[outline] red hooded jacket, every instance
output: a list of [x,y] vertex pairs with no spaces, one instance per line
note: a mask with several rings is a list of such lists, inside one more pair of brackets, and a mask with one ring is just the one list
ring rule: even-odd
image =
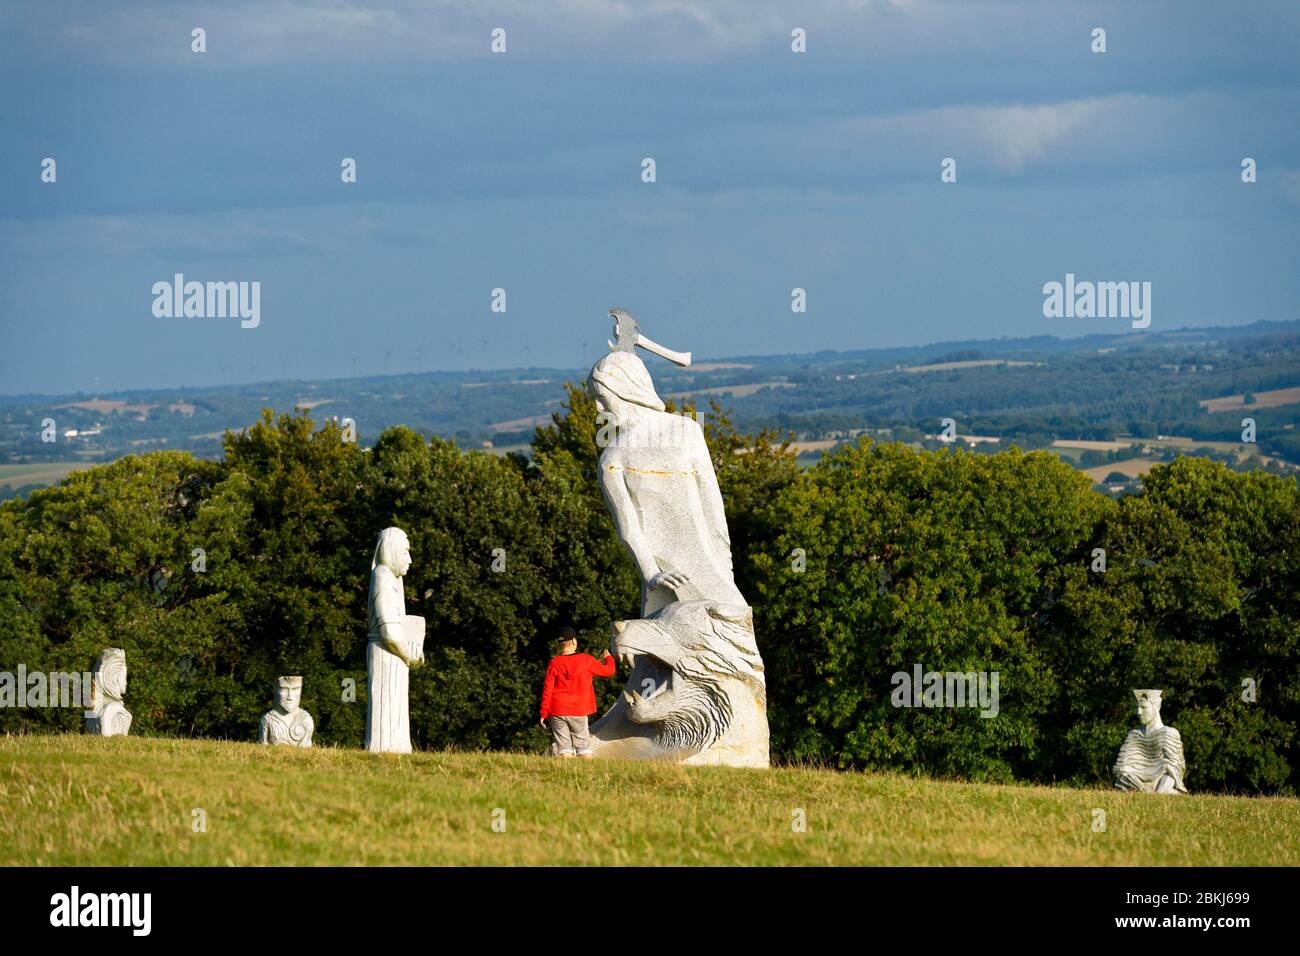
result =
[[607,654],[603,663],[587,653],[575,653],[570,655],[554,656],[548,664],[542,696],[540,717],[543,721],[552,716],[586,716],[596,712],[596,704],[592,676],[609,677],[614,675],[616,667],[613,656]]

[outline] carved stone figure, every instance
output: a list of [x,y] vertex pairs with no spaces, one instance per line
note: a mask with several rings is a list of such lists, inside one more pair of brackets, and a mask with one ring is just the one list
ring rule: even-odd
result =
[[389,527],[380,533],[372,562],[368,607],[368,638],[367,655],[368,685],[365,748],[373,752],[410,753],[409,704],[409,668],[423,665],[424,618],[406,614],[402,578],[411,566],[409,542],[401,528]]
[[596,758],[667,759],[684,763],[768,767],[768,735],[764,670],[754,637],[752,614],[734,582],[729,533],[718,483],[701,427],[692,418],[666,413],[645,365],[633,349],[637,345],[684,365],[690,355],[675,353],[645,338],[626,311],[612,310],[618,342],[591,370],[587,385],[600,413],[604,448],[599,459],[599,479],[605,501],[641,577],[642,619],[616,623],[611,649],[633,672],[619,701],[591,728]]
[[1134,691],[1137,702],[1138,716],[1144,727],[1131,730],[1121,747],[1113,769],[1116,788],[1156,793],[1187,794],[1184,784],[1185,763],[1181,737],[1176,729],[1163,725],[1160,715],[1162,690],[1138,689]]
[[102,736],[127,736],[134,716],[125,709],[123,700],[127,687],[127,669],[124,650],[120,648],[105,648],[92,668],[91,713],[85,719],[85,730],[88,734]]
[[259,738],[262,744],[287,745],[308,748],[312,746],[314,723],[311,715],[300,707],[303,680],[301,676],[282,676],[278,680],[275,692],[275,707],[262,717],[259,730]]

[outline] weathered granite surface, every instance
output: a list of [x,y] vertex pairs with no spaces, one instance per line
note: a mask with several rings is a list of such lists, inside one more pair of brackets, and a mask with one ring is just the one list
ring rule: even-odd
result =
[[610,650],[633,671],[620,699],[591,729],[596,758],[669,760],[682,763],[766,767],[769,759],[764,668],[754,637],[752,612],[734,582],[729,534],[720,490],[701,426],[690,417],[668,414],[635,347],[639,346],[686,365],[690,354],[675,353],[645,338],[624,310],[611,310],[619,343],[592,368],[587,385],[601,415],[599,477],[604,499],[641,578],[642,618],[616,623]]
[[424,618],[406,614],[402,578],[412,565],[408,538],[400,528],[390,527],[380,533],[373,556],[368,605],[368,634],[367,657],[368,685],[365,748],[374,752],[411,753],[409,714],[409,669],[423,665]]
[[1157,793],[1184,794],[1188,792],[1183,782],[1185,763],[1181,738],[1177,730],[1162,723],[1160,715],[1162,690],[1138,689],[1134,691],[1137,702],[1138,716],[1144,727],[1131,730],[1121,747],[1113,769],[1116,787],[1120,789]]
[[301,676],[283,676],[278,679],[275,691],[275,707],[262,717],[259,729],[260,743],[275,745],[287,745],[307,748],[311,747],[314,724],[311,715],[300,707],[303,680]]
[[102,736],[128,736],[133,717],[125,707],[123,701],[127,686],[127,668],[124,649],[118,648],[106,648],[101,653],[92,670],[91,713],[85,719],[85,730],[88,734]]

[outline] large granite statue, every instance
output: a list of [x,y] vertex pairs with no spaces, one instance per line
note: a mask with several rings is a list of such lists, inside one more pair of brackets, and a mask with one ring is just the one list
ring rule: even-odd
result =
[[85,718],[85,730],[88,734],[100,736],[127,736],[134,716],[125,709],[123,700],[127,685],[127,669],[124,650],[120,648],[106,648],[101,653],[92,669],[91,702],[90,715]]
[[1131,730],[1121,747],[1113,769],[1116,788],[1154,793],[1187,794],[1184,784],[1185,763],[1181,737],[1176,729],[1163,725],[1160,715],[1162,690],[1138,689],[1133,691],[1136,696],[1138,715],[1143,727]]
[[389,527],[380,533],[372,561],[368,607],[368,639],[367,654],[368,684],[365,747],[372,752],[411,753],[409,721],[409,669],[423,665],[424,617],[406,615],[402,578],[411,566],[409,542],[401,528]]
[[299,676],[283,676],[278,679],[275,691],[275,707],[261,718],[258,738],[262,744],[287,745],[308,748],[312,746],[314,723],[309,713],[300,707],[303,678]]
[[672,352],[643,337],[630,314],[612,309],[618,341],[591,371],[587,386],[606,424],[604,448],[599,459],[599,478],[606,503],[641,577],[642,619],[616,622],[611,651],[633,670],[621,697],[592,728],[592,744],[596,758],[666,759],[682,763],[766,767],[769,760],[764,667],[756,645],[751,611],[735,584],[723,502],[702,429],[692,418],[667,414],[645,366],[633,349],[636,345],[686,366],[691,356]]

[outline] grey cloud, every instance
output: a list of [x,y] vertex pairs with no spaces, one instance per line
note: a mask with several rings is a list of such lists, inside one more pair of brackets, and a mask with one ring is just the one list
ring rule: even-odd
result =
[[[504,0],[474,4],[450,0],[380,0],[364,4],[341,0],[235,0],[222,6],[158,0],[81,0],[55,5],[42,0],[9,0],[0,14],[0,53],[11,59],[53,49],[67,58],[132,68],[193,63],[188,34],[196,25],[208,30],[207,64],[216,69],[271,62],[359,60],[377,56],[414,60],[456,60],[487,55],[491,28],[507,28],[512,54],[560,58],[580,52],[589,57],[649,61],[699,61],[762,52],[789,55],[790,30],[797,26],[807,30],[810,54],[893,60],[901,56],[984,56],[1009,48],[1031,58],[1055,51],[1085,48],[1090,27],[1099,23],[1114,31],[1117,50],[1151,56],[1153,38],[1175,32],[1181,45],[1213,55],[1216,36],[1267,58],[1292,56],[1300,15],[1292,3],[1263,4],[1247,18],[1223,3],[1170,1],[1130,7],[1101,2],[1020,4],[971,0],[830,0],[801,4],[772,0]],[[1186,25],[1195,20],[1210,21],[1214,28],[1195,32]]]

